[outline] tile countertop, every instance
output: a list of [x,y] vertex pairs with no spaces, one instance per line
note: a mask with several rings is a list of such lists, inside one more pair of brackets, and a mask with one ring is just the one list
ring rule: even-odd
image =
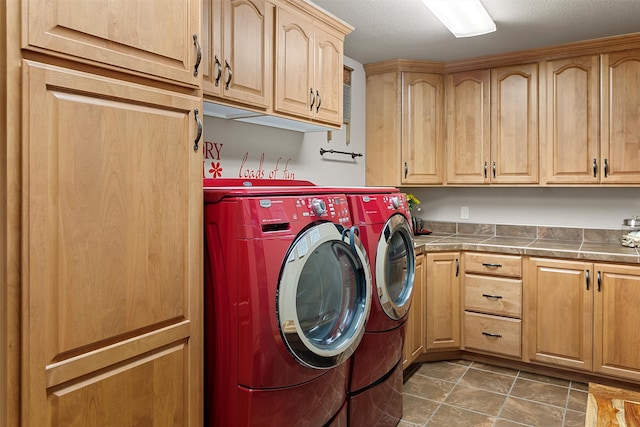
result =
[[425,252],[457,251],[462,250],[511,254],[546,257],[622,263],[640,263],[640,253],[637,248],[623,247],[620,242],[623,234],[622,230],[535,226],[457,223],[443,222],[425,222],[424,229],[433,230],[432,234],[414,236],[416,255]]

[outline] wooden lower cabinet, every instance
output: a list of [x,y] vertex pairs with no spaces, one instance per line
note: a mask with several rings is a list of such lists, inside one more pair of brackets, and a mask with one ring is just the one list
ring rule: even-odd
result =
[[413,293],[410,310],[405,325],[405,337],[403,353],[403,369],[410,365],[419,355],[423,353],[425,345],[425,291],[425,271],[426,255],[422,254],[416,256],[415,278],[413,288]]
[[528,360],[558,366],[583,370],[636,381],[640,379],[640,313],[640,267],[632,266],[537,258],[530,258],[525,265],[525,309],[526,353]]
[[640,381],[640,267],[620,265],[594,264],[595,277],[594,304],[594,364],[593,368],[595,372],[624,378],[636,381]]
[[530,258],[525,264],[524,280],[525,284],[525,328],[526,356],[528,360],[571,368],[586,370],[592,370],[593,324],[593,280],[594,272],[592,263],[538,258]]
[[464,346],[466,350],[476,350],[520,358],[521,354],[521,320],[517,319],[465,311],[464,316]]
[[426,340],[425,351],[456,350],[461,348],[461,305],[460,278],[461,274],[460,257],[460,252],[427,253],[426,264]]
[[23,201],[22,349],[21,426],[199,426],[202,422],[202,201],[201,178],[202,152],[193,148],[197,130],[194,109],[200,108],[201,98],[37,62],[23,61]]

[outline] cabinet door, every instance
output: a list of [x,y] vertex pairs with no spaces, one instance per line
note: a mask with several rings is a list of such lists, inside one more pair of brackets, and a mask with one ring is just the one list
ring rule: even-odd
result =
[[272,78],[273,5],[263,0],[205,0],[203,11],[203,32],[206,42],[203,48],[203,90],[205,94],[223,98],[263,109],[269,108],[271,102]]
[[544,183],[557,184],[595,184],[600,182],[601,168],[599,164],[599,86],[599,59],[597,55],[588,56],[550,61],[544,64],[544,83],[546,90],[541,92],[541,114],[542,158],[541,167]]
[[640,183],[640,113],[640,55],[640,50],[635,50],[611,53],[602,55],[602,103],[601,128],[602,166],[604,174],[602,182],[608,184],[633,184]]
[[315,57],[314,88],[316,96],[313,108],[314,119],[341,126],[343,121],[343,39],[316,25],[314,35]]
[[366,79],[366,154],[365,158],[366,166],[365,176],[366,186],[400,186],[402,173],[401,148],[402,122],[400,101],[402,88],[401,79],[401,73],[391,72],[369,75]]
[[424,254],[416,256],[415,273],[415,280],[413,288],[413,293],[410,310],[405,325],[405,340],[403,352],[403,369],[410,365],[419,355],[423,353],[425,345],[425,328],[426,324],[425,319],[425,265],[426,258]]
[[528,360],[584,370],[592,370],[592,325],[594,274],[592,264],[583,262],[530,258],[525,264],[524,286],[525,290],[525,318],[523,323],[525,330],[525,356]]
[[491,69],[491,182],[498,184],[533,184],[539,182],[538,165],[539,158],[538,147],[538,69],[536,63]]
[[444,83],[442,75],[418,73],[403,73],[403,98],[402,115],[403,119],[402,136],[402,155],[404,171],[402,177],[402,184],[406,185],[415,184],[439,184],[443,183],[442,164],[444,133],[443,111],[444,107]]
[[426,277],[426,350],[460,349],[461,324],[460,263],[460,253],[439,253],[427,254]]
[[88,61],[103,67],[111,68],[116,67],[126,71],[180,82],[193,86],[200,85],[200,74],[194,77],[194,66],[197,60],[198,51],[192,36],[198,36],[198,43],[202,43],[200,31],[200,5],[202,0],[138,0],[122,1],[100,0],[69,1],[65,0],[28,0],[24,6],[25,14],[22,47],[26,49],[43,50],[50,54]]
[[201,150],[193,151],[196,128],[193,109],[201,106],[200,98],[61,68],[25,61],[23,65],[24,144],[23,271],[22,421],[25,426],[109,426],[154,425],[201,426],[202,402],[202,229]]
[[315,95],[313,78],[314,56],[314,27],[312,22],[301,15],[282,8],[276,8],[276,61],[275,98],[274,108],[276,112],[295,115],[304,118],[310,118],[312,114],[310,104]]
[[223,74],[224,68],[224,59],[222,49],[222,0],[203,0],[203,22],[202,35],[203,39],[202,52],[202,86],[204,95],[222,96],[224,83]]
[[595,268],[597,273],[595,293],[594,322],[594,370],[601,373],[625,378],[636,381],[640,380],[640,352],[639,348],[640,338],[640,310],[640,268],[631,266],[601,265],[596,263]]
[[490,70],[479,70],[477,71],[461,72],[447,75],[446,85],[447,101],[447,123],[446,164],[447,184],[478,184],[489,183],[490,149]]

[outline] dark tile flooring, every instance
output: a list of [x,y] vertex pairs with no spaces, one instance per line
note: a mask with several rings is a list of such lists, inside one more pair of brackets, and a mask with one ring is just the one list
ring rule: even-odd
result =
[[428,426],[501,427],[521,426],[562,427],[584,426],[588,391],[587,384],[469,361],[456,360],[441,362],[424,363],[417,367],[411,367],[405,374],[403,401],[403,417],[398,426],[403,427]]

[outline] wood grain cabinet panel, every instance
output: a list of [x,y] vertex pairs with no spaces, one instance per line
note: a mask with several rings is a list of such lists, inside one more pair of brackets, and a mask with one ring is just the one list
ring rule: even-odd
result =
[[[25,134],[24,152],[25,192],[24,205],[23,350],[23,419],[25,426],[72,425],[90,426],[151,424],[166,420],[177,426],[199,425],[202,408],[201,384],[202,372],[202,230],[201,151],[193,148],[197,127],[194,112],[201,104],[200,98],[25,60],[23,67]],[[97,412],[93,413],[92,396],[100,401]],[[80,404],[75,415],[70,406]],[[145,403],[134,404],[144,396]]]
[[441,74],[417,72],[393,72],[367,75],[367,86],[366,130],[367,136],[366,179],[367,185],[387,185],[391,186],[412,185],[435,185],[443,183],[444,175],[443,161],[444,151],[444,80]]
[[538,164],[539,160],[538,145],[538,63],[534,63],[491,69],[491,182],[497,184],[536,184],[539,180]]
[[593,269],[596,273],[596,285],[594,293],[594,371],[636,381],[640,381],[640,313],[637,308],[640,304],[640,267],[634,266],[595,264]]
[[446,175],[448,184],[481,184],[490,182],[489,170],[490,166],[491,134],[490,95],[490,71],[486,69],[448,74],[446,78],[447,110]]
[[544,62],[541,65],[544,75],[540,82],[541,92],[541,171],[543,184],[599,184],[603,175],[603,160],[600,156],[599,113],[600,89],[599,76],[599,56],[590,55]]
[[405,324],[405,339],[403,353],[403,369],[409,366],[418,356],[424,352],[425,346],[425,332],[426,324],[425,317],[426,313],[425,300],[425,270],[426,256],[423,254],[416,256],[415,271],[415,277],[411,305],[407,320]]
[[522,355],[522,257],[518,255],[507,255],[478,252],[464,252],[464,278],[463,299],[464,303],[463,322],[463,348],[468,351],[502,355],[519,359]]
[[197,35],[198,43],[202,44],[200,29],[200,0],[113,1],[109,0],[75,1],[57,0],[27,0],[24,4],[22,47],[26,49],[42,51],[48,54],[67,57],[109,68],[116,67],[122,71],[140,74],[147,77],[165,79],[196,87],[200,85],[201,79],[200,74],[194,76],[194,67],[198,59],[198,49],[192,36]]
[[443,76],[437,74],[417,73],[403,73],[403,103],[402,116],[403,120],[402,133],[402,155],[403,169],[401,181],[403,185],[441,184],[443,180],[442,162],[444,143],[444,80]]
[[601,136],[603,178],[601,183],[610,184],[635,184],[640,183],[640,113],[640,57],[640,49],[609,53],[601,55],[602,83]]
[[530,258],[525,264],[525,304],[526,356],[530,360],[555,365],[585,370],[592,370],[593,326],[593,299],[594,275],[593,264],[584,262],[534,258]]
[[343,50],[344,36],[332,29],[295,10],[279,5],[276,9],[276,37],[274,107],[275,112],[321,122],[340,127],[343,121]]
[[271,106],[273,86],[273,36],[274,4],[264,0],[205,0],[203,4],[203,37],[205,41],[203,48],[203,91],[205,96],[210,95],[224,101],[235,102],[265,110]]
[[447,164],[447,184],[535,184],[539,182],[538,163],[538,63],[453,73],[447,76]]
[[455,350],[461,347],[461,287],[460,252],[446,252],[442,253],[427,253],[426,278],[426,351]]
[[520,358],[521,354],[521,320],[512,318],[488,315],[465,311],[464,314],[464,335],[465,349],[509,356]]

